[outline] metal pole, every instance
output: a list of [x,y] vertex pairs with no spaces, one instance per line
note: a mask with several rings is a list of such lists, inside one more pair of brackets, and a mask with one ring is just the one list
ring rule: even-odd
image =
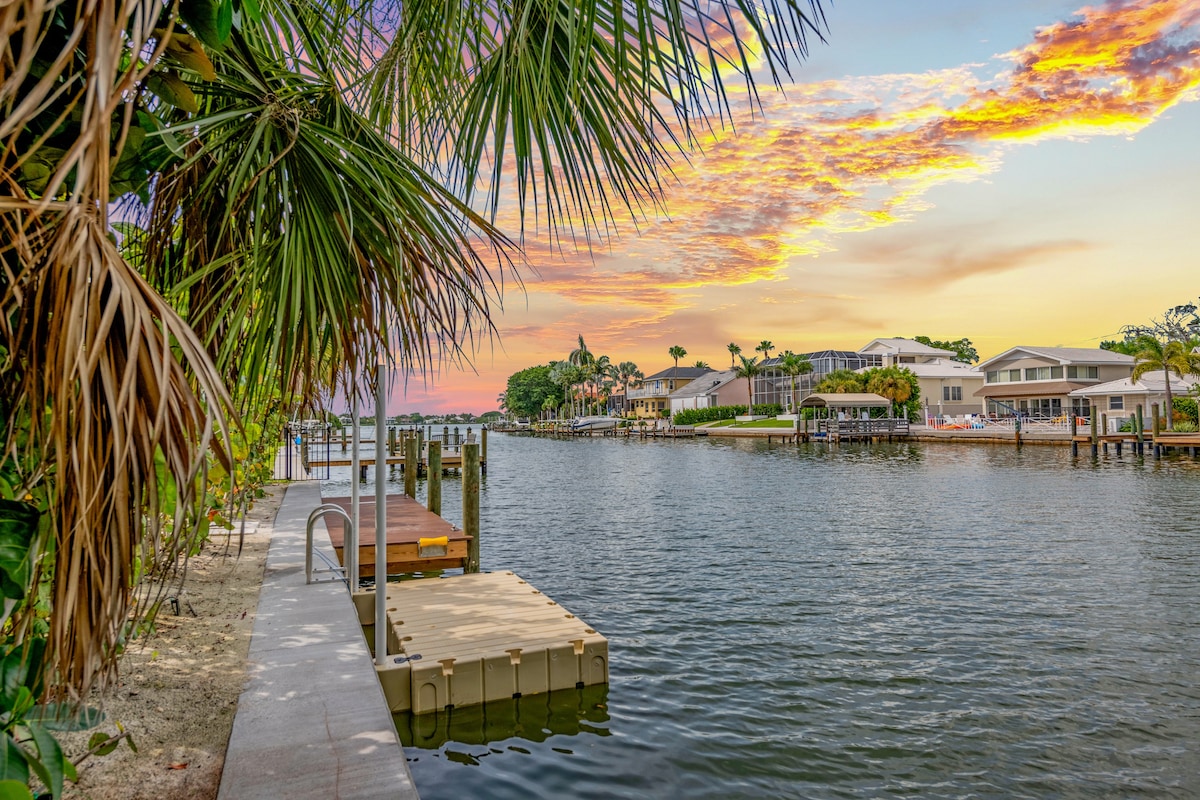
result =
[[387,508],[385,479],[386,449],[386,440],[379,425],[386,419],[385,367],[381,364],[377,368],[375,451],[375,485],[376,507],[375,556],[375,664],[382,667],[387,661],[387,654],[386,580],[387,576],[386,515]]
[[344,556],[343,560],[351,592],[357,591],[359,587],[359,556],[358,533],[360,525],[360,488],[359,481],[360,455],[359,451],[360,440],[357,386],[352,389],[351,406],[352,442],[351,465],[351,508],[352,532],[348,531],[344,543]]

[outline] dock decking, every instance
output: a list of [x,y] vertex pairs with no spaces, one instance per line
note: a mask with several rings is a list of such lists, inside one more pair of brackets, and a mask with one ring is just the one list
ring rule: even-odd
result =
[[[507,571],[388,583],[386,593],[389,630],[389,664],[376,668],[391,711],[424,714],[456,706],[476,705],[491,701],[608,682],[608,643],[604,636],[512,572]],[[374,593],[355,594],[361,620],[367,625],[374,620]]]
[[[468,554],[468,543],[471,537],[409,497],[401,495],[389,495],[387,501],[387,574],[393,575],[436,570],[462,568]],[[361,577],[374,577],[376,573],[375,520],[375,506],[374,497],[360,499],[359,568]],[[330,539],[339,560],[344,563],[345,523],[331,516],[327,521]],[[351,497],[326,498],[323,502],[335,504],[350,514]],[[438,540],[446,538],[445,544],[427,542],[423,548],[420,540]]]

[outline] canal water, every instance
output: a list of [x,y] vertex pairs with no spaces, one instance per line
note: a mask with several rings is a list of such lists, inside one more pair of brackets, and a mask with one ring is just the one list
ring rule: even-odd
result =
[[[396,717],[412,772],[423,800],[474,798],[997,798],[1198,797],[1200,788],[1200,464],[1185,460],[1071,457],[1066,448],[919,444],[826,447],[725,439],[680,441],[556,440],[492,434],[481,502],[483,568],[514,570],[609,637],[611,685],[424,717]],[[457,480],[443,487],[446,517],[461,520]],[[349,493],[347,471],[325,493]]]

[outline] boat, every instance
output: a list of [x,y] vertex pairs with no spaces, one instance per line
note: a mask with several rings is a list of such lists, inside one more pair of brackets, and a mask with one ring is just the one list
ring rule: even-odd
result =
[[607,416],[584,416],[572,420],[570,427],[571,432],[590,431],[600,431],[615,428],[620,421],[620,418]]

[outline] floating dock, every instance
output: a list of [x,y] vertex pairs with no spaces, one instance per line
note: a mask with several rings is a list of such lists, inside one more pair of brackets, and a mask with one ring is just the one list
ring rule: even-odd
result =
[[[387,500],[386,539],[387,574],[395,575],[447,569],[464,568],[468,555],[468,547],[471,537],[409,497],[400,495],[389,495]],[[377,560],[375,543],[375,503],[373,497],[360,499],[359,562],[359,577],[375,577]],[[339,561],[344,564],[345,524],[340,518],[329,517],[326,521],[331,541]],[[337,505],[351,515],[351,497],[324,498],[325,502]]]
[[[604,636],[512,572],[495,572],[387,583],[388,664],[376,668],[391,712],[431,713],[450,708],[608,682],[608,643]],[[373,624],[375,593],[363,592],[353,595],[363,625]]]

